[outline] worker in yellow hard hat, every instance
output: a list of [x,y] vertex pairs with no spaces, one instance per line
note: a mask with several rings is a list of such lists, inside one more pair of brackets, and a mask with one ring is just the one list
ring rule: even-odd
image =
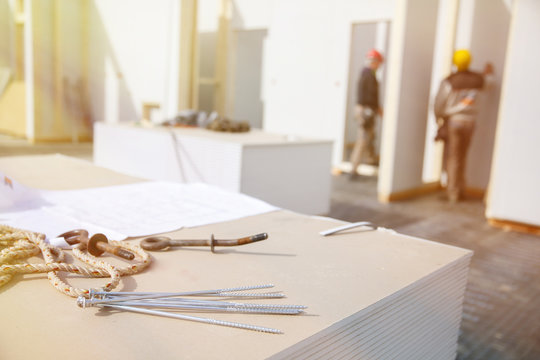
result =
[[487,62],[483,74],[469,70],[472,59],[470,52],[464,48],[454,52],[453,60],[456,70],[442,81],[435,99],[434,109],[439,127],[436,139],[444,142],[444,169],[447,175],[447,192],[449,201],[456,202],[464,197],[466,184],[465,175],[467,153],[474,130],[478,109],[478,103],[477,98],[479,94],[485,87],[485,82],[491,82],[493,68],[491,64]]
[[471,55],[469,51],[465,49],[462,49],[455,51],[453,57],[453,64],[457,67],[457,71],[464,71],[468,70],[471,60]]

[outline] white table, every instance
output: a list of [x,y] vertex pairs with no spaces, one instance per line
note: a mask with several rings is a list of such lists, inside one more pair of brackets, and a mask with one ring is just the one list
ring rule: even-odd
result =
[[255,129],[245,133],[221,133],[198,128],[182,128],[144,127],[131,123],[110,124],[96,123],[94,131],[94,164],[146,179],[186,182],[202,182],[233,191],[253,196],[279,207],[308,214],[325,214],[329,211],[331,180],[331,162],[332,142],[328,140],[301,139],[277,134],[271,134]]

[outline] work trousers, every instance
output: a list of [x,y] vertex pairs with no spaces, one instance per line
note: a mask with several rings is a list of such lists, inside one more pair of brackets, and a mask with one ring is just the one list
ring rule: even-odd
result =
[[375,138],[375,125],[373,124],[368,127],[363,127],[364,121],[362,115],[359,111],[355,111],[355,117],[357,121],[357,136],[355,144],[351,154],[351,158],[352,168],[351,172],[355,173],[362,160],[362,157],[366,154],[374,159],[375,155],[375,150],[374,146]]
[[447,179],[447,193],[450,201],[457,201],[463,198],[466,187],[466,182],[465,177],[467,154],[474,130],[474,121],[470,120],[452,120],[450,117],[448,127],[448,137],[446,145],[449,148],[445,152],[447,157],[446,161]]

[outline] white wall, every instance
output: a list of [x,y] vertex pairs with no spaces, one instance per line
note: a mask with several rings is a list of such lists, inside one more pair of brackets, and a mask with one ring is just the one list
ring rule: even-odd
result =
[[423,156],[427,115],[429,111],[429,97],[438,3],[430,0],[399,0],[392,28],[388,64],[389,68],[387,90],[385,102],[385,115],[383,121],[383,135],[378,188],[379,198],[386,201],[391,194],[418,188],[422,185]]
[[95,120],[111,122],[140,120],[143,102],[158,102],[166,111],[152,112],[153,120],[161,120],[163,116],[169,115],[176,107],[170,103],[176,101],[174,96],[170,96],[171,81],[179,81],[171,69],[179,67],[170,65],[176,60],[174,51],[179,45],[177,30],[180,13],[178,0],[156,0],[152,1],[142,0],[93,0],[90,5],[88,50],[90,59],[88,73],[93,114]]
[[25,99],[26,123],[25,129],[26,133],[26,138],[32,141],[35,137],[34,121],[35,123],[34,105],[35,107],[34,98],[34,81],[33,62],[34,58],[33,41],[33,17],[34,15],[32,7],[32,0],[24,0],[24,6],[26,14],[26,22],[24,28],[24,54],[25,59],[24,66],[25,90],[26,94]]
[[241,29],[245,30],[256,29],[264,29],[270,26],[274,12],[274,7],[277,0],[231,0],[232,6],[231,27],[234,29]]
[[204,33],[209,32],[214,32],[218,30],[218,19],[220,15],[221,5],[222,0],[198,0],[198,7],[197,12],[198,16],[197,23],[197,28],[199,31]]
[[[347,117],[345,127],[345,144],[353,145],[356,140],[358,125],[354,115],[354,110],[357,99],[358,83],[362,70],[365,65],[365,58],[366,54],[370,49],[374,48],[380,51],[385,57],[388,56],[388,46],[389,22],[382,21],[380,22],[362,22],[353,25],[351,41],[351,54],[349,64],[348,90],[346,114]],[[384,101],[387,67],[383,62],[383,66],[377,71],[376,75],[379,81],[379,99],[382,107],[384,107]],[[375,150],[378,155],[382,125],[379,117],[377,119],[375,135]],[[349,151],[343,151],[344,161],[349,161]]]
[[540,102],[537,97],[540,92],[540,72],[538,68],[540,56],[540,42],[531,40],[531,34],[540,34],[540,3],[536,0],[515,0],[509,37],[505,72],[502,87],[501,101],[487,208],[486,213],[488,218],[507,220],[540,226],[540,162],[538,158],[540,151],[540,144],[538,134],[540,134]]
[[54,44],[55,38],[53,34],[54,8],[54,0],[43,0],[41,1],[31,0],[32,12],[32,18],[31,25],[25,25],[31,28],[32,38],[27,40],[33,48],[34,57],[32,61],[28,61],[32,67],[34,84],[33,92],[34,102],[34,123],[33,125],[36,138],[47,138],[55,136],[57,129],[55,122],[56,118],[55,113],[55,78],[54,55]]
[[441,80],[447,76],[452,70],[452,59],[453,55],[459,4],[460,0],[439,0],[439,6],[437,20],[436,39],[433,57],[433,66],[430,95],[431,102],[428,114],[424,154],[423,175],[423,182],[430,183],[440,181],[442,169],[443,143],[434,141],[437,131],[437,125],[433,110],[433,102],[439,88]]
[[[469,188],[485,190],[489,181],[492,153],[499,101],[500,87],[504,65],[510,15],[510,8],[507,2],[500,0],[475,0],[469,1],[441,0],[439,14],[434,68],[432,80],[431,97],[433,99],[439,87],[440,81],[451,72],[451,61],[454,49],[466,48],[471,51],[473,59],[470,69],[482,72],[486,62],[491,62],[495,68],[494,82],[491,87],[484,92],[481,98],[475,132],[469,153],[466,174]],[[439,159],[442,155],[436,148],[433,140],[436,132],[435,120],[431,104],[428,122],[428,132],[426,138],[426,150],[424,159],[424,181],[439,181],[441,163]],[[457,8],[457,14],[453,14]]]
[[263,62],[265,43],[267,32],[266,30],[236,30],[232,32],[231,48],[234,52],[234,63],[230,67],[234,67],[233,73],[226,78],[233,84],[226,84],[232,88],[228,95],[232,95],[231,103],[228,110],[234,120],[246,121],[254,128],[263,128],[263,120],[264,102],[262,98]]
[[0,67],[8,67],[13,69],[15,65],[14,62],[14,26],[12,5],[10,0],[0,0]]
[[53,62],[54,70],[58,79],[61,90],[58,95],[62,99],[55,99],[61,104],[58,110],[60,125],[63,134],[70,134],[74,140],[79,135],[88,136],[91,132],[91,125],[83,122],[83,107],[81,101],[81,97],[84,93],[83,80],[83,58],[86,54],[83,50],[83,27],[85,22],[84,17],[85,16],[81,1],[63,0],[57,0],[54,9],[57,20],[57,27],[55,31],[57,44],[57,57]]
[[90,128],[81,126],[80,101],[80,94],[68,85],[74,86],[82,78],[82,50],[82,10],[80,1],[62,0],[26,0],[25,5],[26,13],[24,27],[25,76],[26,98],[26,135],[28,139],[45,140],[63,140],[82,135],[88,135]]
[[[486,190],[489,182],[496,127],[497,123],[502,78],[505,67],[505,61],[510,20],[510,8],[501,0],[496,1],[490,0],[476,0],[470,38],[470,47],[473,58],[471,69],[482,72],[486,62],[491,62],[495,67],[494,82],[490,88],[485,90],[480,100],[479,114],[469,152],[466,172],[467,176],[468,187]],[[456,42],[457,48],[462,44]]]
[[349,1],[345,0],[333,1],[329,0],[319,1],[300,0],[292,2],[284,0],[262,1],[256,2],[266,10],[261,12],[252,2],[246,0],[240,1],[234,1],[237,17],[233,25],[255,28],[268,28],[267,46],[263,63],[263,86],[262,93],[265,101],[264,120],[264,129],[267,131],[334,140],[333,164],[341,161],[346,113],[351,27],[354,22],[388,20],[393,16],[394,0],[374,1],[367,0]]
[[[355,106],[358,94],[358,83],[362,70],[365,65],[365,57],[367,52],[371,49],[376,47],[376,39],[378,36],[377,32],[378,28],[377,23],[364,23],[354,24],[352,28],[351,43],[351,52],[349,66],[348,90],[346,115],[347,117],[345,127],[345,144],[352,144],[356,141],[358,124],[355,118]],[[382,90],[380,85],[380,101],[383,102]],[[382,71],[378,71],[377,76],[380,82]],[[383,52],[384,48],[376,48],[387,56],[386,52]],[[347,161],[350,159],[344,158],[343,160]]]
[[225,94],[225,115],[233,119],[248,121],[252,127],[263,128],[264,109],[265,103],[264,85],[267,75],[266,57],[268,32],[273,14],[274,0],[231,0],[229,37],[227,65],[227,90]]

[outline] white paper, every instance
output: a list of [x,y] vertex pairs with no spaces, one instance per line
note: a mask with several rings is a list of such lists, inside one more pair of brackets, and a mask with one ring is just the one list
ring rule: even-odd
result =
[[27,210],[20,212],[16,212],[8,214],[10,216],[4,216],[4,214],[0,214],[0,223],[21,229],[45,234],[49,240],[54,238],[65,232],[77,229],[85,229],[91,234],[102,233],[112,240],[121,240],[126,239],[127,235],[114,230],[74,218],[69,217],[56,213],[54,207],[44,207],[31,210]]
[[0,172],[0,213],[23,211],[25,210],[34,209],[46,205],[46,201],[42,198],[38,190],[27,187]]
[[0,222],[11,226],[44,233],[51,239],[66,231],[79,228],[87,229],[91,233],[102,232],[111,239],[118,240],[128,237],[142,236],[172,231],[185,227],[191,227],[231,220],[276,210],[277,208],[257,199],[238,193],[234,193],[204,184],[186,184],[162,182],[143,182],[128,185],[105,187],[77,190],[33,192],[34,188],[26,195],[21,195],[16,201],[10,198],[13,206],[9,208],[0,208]]

